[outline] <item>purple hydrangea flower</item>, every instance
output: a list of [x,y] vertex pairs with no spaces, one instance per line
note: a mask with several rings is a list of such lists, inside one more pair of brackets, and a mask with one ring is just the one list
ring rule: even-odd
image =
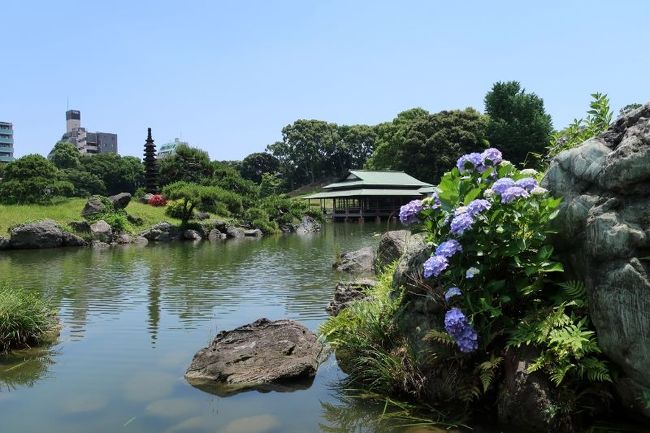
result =
[[465,277],[467,279],[471,279],[476,275],[480,273],[480,270],[474,267],[470,267],[466,272]]
[[502,194],[501,197],[501,203],[509,203],[520,197],[528,197],[529,193],[523,188],[516,186],[507,188]]
[[489,201],[482,199],[476,199],[472,201],[467,205],[467,212],[470,216],[474,217],[480,213],[491,208],[491,204]]
[[452,219],[450,226],[450,230],[452,234],[457,235],[462,235],[466,230],[470,229],[474,222],[472,216],[467,213],[463,213],[456,216]]
[[466,353],[474,351],[478,348],[478,338],[477,334],[461,310],[457,308],[451,308],[446,314],[444,319],[445,329],[450,336],[456,341],[460,351]]
[[426,260],[423,266],[424,268],[424,274],[425,278],[436,277],[442,273],[449,265],[447,258],[439,255],[435,255]]
[[515,185],[524,189],[528,192],[531,192],[534,188],[538,186],[538,185],[537,181],[533,178],[528,177],[519,180],[515,182]]
[[418,222],[418,214],[423,210],[423,205],[421,200],[414,200],[405,205],[401,206],[399,215],[400,221],[404,224],[412,224]]
[[435,253],[436,255],[445,257],[446,258],[451,258],[454,254],[463,250],[461,245],[458,241],[451,239],[453,240],[444,241],[436,248]]
[[491,188],[495,192],[500,195],[508,188],[515,186],[515,182],[513,179],[509,178],[502,178],[495,181]]
[[[461,156],[457,161],[457,165],[458,170],[462,173],[468,170],[475,169],[480,172],[485,171],[484,161],[482,155],[478,153],[472,153]],[[471,167],[467,166],[471,163]]]
[[462,295],[462,291],[457,287],[451,287],[446,291],[444,295],[446,303],[447,301],[448,303],[450,299],[456,296],[460,296]]
[[487,149],[481,154],[482,158],[485,162],[489,161],[492,165],[496,165],[500,163],[502,160],[502,154],[498,149],[494,148],[490,148],[488,149]]

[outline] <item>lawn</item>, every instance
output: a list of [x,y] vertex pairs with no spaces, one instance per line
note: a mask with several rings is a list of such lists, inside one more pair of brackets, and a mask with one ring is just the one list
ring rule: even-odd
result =
[[[0,205],[0,237],[8,232],[9,228],[18,224],[37,221],[45,219],[51,219],[64,226],[73,221],[78,221],[82,220],[81,211],[86,203],[86,199],[80,198],[71,198],[49,205]],[[155,207],[132,201],[126,209],[129,214],[142,218],[144,222],[141,227],[136,227],[132,230],[136,232],[144,229],[162,221],[178,224],[180,221],[166,216],[164,212],[165,207]]]

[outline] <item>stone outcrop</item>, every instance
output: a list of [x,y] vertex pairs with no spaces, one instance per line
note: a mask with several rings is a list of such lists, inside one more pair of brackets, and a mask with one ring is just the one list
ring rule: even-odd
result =
[[360,274],[369,274],[374,273],[375,251],[374,247],[365,247],[358,250],[343,253],[337,261],[333,264],[333,268],[339,271]]
[[247,229],[249,230],[244,230],[244,236],[249,237],[261,237],[263,236],[263,232],[259,229]]
[[243,238],[245,235],[244,229],[239,227],[229,226],[228,226],[225,231],[228,238],[232,238],[237,239]]
[[208,387],[217,394],[226,395],[249,389],[272,390],[276,386],[285,386],[290,381],[302,382],[313,379],[319,365],[326,357],[327,351],[316,335],[297,322],[290,320],[271,321],[267,319],[260,319],[252,323],[229,331],[221,331],[209,345],[197,352],[185,374],[186,379],[193,385],[203,388]]
[[7,238],[0,236],[0,250],[5,250],[10,248],[10,240]]
[[188,229],[183,232],[183,239],[193,241],[198,241],[202,240],[202,236],[196,230],[190,229]]
[[294,223],[282,224],[279,226],[280,230],[284,233],[292,233],[303,234],[315,233],[321,230],[321,223],[314,218],[310,216],[304,216],[299,223]]
[[97,195],[92,195],[87,201],[81,213],[81,217],[87,218],[92,217],[96,215],[100,215],[104,213],[113,210],[108,206],[104,197]]
[[150,241],[164,242],[176,240],[180,239],[182,234],[178,228],[166,222],[162,222],[153,226],[149,229],[139,235]]
[[227,235],[223,233],[217,229],[211,229],[208,235],[208,240],[212,242],[213,242],[226,239]]
[[24,224],[14,227],[11,231],[10,244],[12,248],[19,249],[53,248],[63,246],[63,231],[53,220],[45,220],[36,223]]
[[90,229],[91,233],[93,239],[99,241],[109,243],[112,241],[113,236],[113,232],[111,226],[103,220],[100,220],[90,225]]
[[410,231],[406,230],[398,230],[394,231],[390,231],[383,234],[380,239],[374,264],[375,272],[379,273],[387,266],[400,259],[405,250],[407,241],[411,235]]
[[87,246],[87,242],[82,238],[72,233],[67,232],[62,230],[62,245],[65,246],[76,247],[80,247]]
[[[638,398],[643,391],[650,392],[650,284],[650,263],[647,259],[650,248],[650,103],[619,118],[602,136],[590,139],[578,147],[561,153],[554,159],[542,183],[554,195],[564,199],[555,223],[558,234],[555,240],[556,248],[564,257],[568,270],[576,278],[585,282],[589,301],[590,314],[597,331],[600,346],[607,355],[620,366],[627,377],[617,383],[625,392],[635,388]],[[641,398],[630,399],[636,407],[650,417],[650,410],[641,406]]]
[[357,281],[345,283],[343,282],[338,283],[335,289],[333,300],[326,306],[326,310],[331,316],[336,316],[345,308],[355,301],[367,299],[367,290],[375,286],[376,282],[375,280],[367,279]]
[[108,197],[111,202],[115,210],[125,209],[131,201],[132,195],[126,192],[124,192]]

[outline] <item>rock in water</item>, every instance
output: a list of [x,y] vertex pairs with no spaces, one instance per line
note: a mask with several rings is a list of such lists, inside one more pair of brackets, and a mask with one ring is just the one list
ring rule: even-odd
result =
[[11,233],[10,244],[12,248],[19,249],[26,249],[49,248],[59,247],[63,245],[63,232],[59,226],[53,220],[46,220],[39,222],[20,225],[11,229]]
[[649,216],[650,210],[650,103],[619,118],[603,135],[588,140],[578,147],[560,153],[552,162],[542,184],[554,195],[563,197],[563,203],[555,222],[558,235],[555,241],[556,250],[563,255],[567,270],[585,283],[589,300],[590,315],[597,331],[600,346],[607,355],[622,368],[627,377],[617,380],[624,402],[650,416],[650,408],[642,406],[642,393],[650,393],[650,298],[650,263],[647,259],[650,242]]
[[288,382],[291,381],[304,389],[305,382],[313,379],[320,363],[326,358],[327,351],[316,335],[297,322],[290,320],[271,321],[264,318],[232,330],[220,332],[209,346],[197,352],[185,374],[186,379],[193,385],[220,395],[228,395],[249,389],[270,390],[290,390]]
[[345,272],[353,273],[372,274],[374,271],[375,251],[373,247],[365,247],[358,250],[349,252],[343,253],[338,261],[332,266],[337,270]]
[[103,220],[100,220],[90,225],[90,227],[92,236],[94,240],[98,240],[102,242],[111,242],[113,236],[113,232],[111,226]]

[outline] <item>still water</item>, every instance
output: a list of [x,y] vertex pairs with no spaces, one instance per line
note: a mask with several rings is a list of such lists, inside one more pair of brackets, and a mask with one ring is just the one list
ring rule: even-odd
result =
[[[223,399],[189,386],[182,376],[196,350],[208,344],[215,333],[265,317],[270,319],[289,318],[299,320],[314,331],[327,316],[324,309],[338,280],[349,278],[330,268],[337,251],[355,249],[377,241],[378,234],[387,229],[386,225],[335,224],[326,226],[322,233],[304,236],[294,235],[218,243],[177,243],[142,247],[128,246],[106,250],[76,249],[0,252],[0,279],[52,298],[59,308],[62,330],[58,343],[49,348],[23,351],[0,359],[0,433],[48,432],[52,433],[151,432],[175,433],[376,432],[409,431],[387,427],[375,408],[341,399],[335,387],[343,376],[332,356],[321,368],[310,389],[283,393],[250,391]],[[418,428],[411,431],[437,431]]]

